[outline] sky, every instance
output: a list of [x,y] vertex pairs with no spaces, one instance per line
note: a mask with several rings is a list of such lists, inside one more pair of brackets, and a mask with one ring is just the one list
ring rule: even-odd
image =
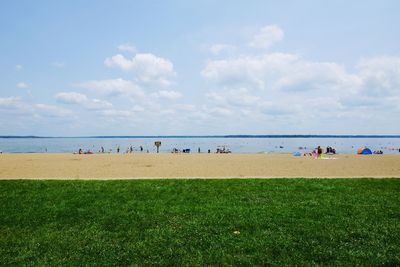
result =
[[169,0],[161,1],[76,1],[27,1],[17,0],[0,2],[0,135],[79,136],[108,135],[215,135],[238,134],[400,134],[400,7],[400,1],[394,0],[313,1],[309,0],[259,1],[255,0],[241,1],[206,0],[198,1]]

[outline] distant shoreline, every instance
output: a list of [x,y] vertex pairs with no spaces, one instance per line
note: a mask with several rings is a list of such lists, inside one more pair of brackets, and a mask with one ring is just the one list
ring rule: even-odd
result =
[[161,136],[163,135],[151,136],[76,136],[72,137],[56,136],[13,136],[0,136],[0,139],[41,139],[72,138],[87,138],[110,139],[120,138],[127,139],[136,139],[143,138],[147,139],[160,138],[166,139],[177,138],[400,138],[400,135],[190,135],[186,136],[180,135],[169,135]]

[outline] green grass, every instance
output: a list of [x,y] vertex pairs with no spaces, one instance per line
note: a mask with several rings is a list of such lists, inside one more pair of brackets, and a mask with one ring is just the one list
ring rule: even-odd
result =
[[286,179],[252,180],[153,180],[109,181],[0,181],[0,265],[11,265],[94,265],[98,266],[111,265],[172,265],[176,266],[219,265],[400,265],[400,179]]

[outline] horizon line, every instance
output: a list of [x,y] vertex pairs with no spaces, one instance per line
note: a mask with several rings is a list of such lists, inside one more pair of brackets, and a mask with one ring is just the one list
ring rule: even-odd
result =
[[235,135],[110,135],[88,136],[44,136],[28,135],[24,136],[20,135],[0,135],[0,139],[15,138],[55,138],[119,138],[400,138],[400,135],[391,135],[383,134],[381,135],[373,134],[374,135],[368,134],[314,134],[262,134],[239,134]]

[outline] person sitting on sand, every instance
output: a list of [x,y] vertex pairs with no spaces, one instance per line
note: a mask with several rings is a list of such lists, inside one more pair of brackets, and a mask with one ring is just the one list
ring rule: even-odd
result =
[[336,151],[333,147],[329,146],[326,148],[326,152],[324,153],[329,154],[336,154]]
[[311,152],[311,156],[315,158],[319,157],[318,156],[318,149],[317,148]]

